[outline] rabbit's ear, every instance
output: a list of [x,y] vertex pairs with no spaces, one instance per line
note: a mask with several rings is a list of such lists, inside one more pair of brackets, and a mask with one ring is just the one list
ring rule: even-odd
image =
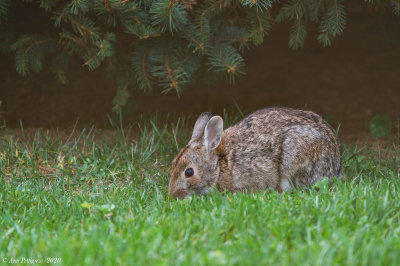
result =
[[191,139],[198,139],[202,137],[204,133],[204,130],[207,124],[212,117],[212,114],[208,112],[205,112],[200,115],[197,120],[194,127]]
[[206,148],[210,151],[215,149],[220,143],[222,135],[223,129],[223,119],[219,116],[213,116],[208,122],[205,128],[204,133],[204,144]]

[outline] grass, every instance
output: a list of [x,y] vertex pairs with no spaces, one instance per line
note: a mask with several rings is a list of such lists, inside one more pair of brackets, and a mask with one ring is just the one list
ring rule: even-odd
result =
[[64,265],[232,265],[278,264],[283,265],[400,265],[400,147],[382,153],[366,147],[346,146],[344,152],[344,165],[346,180],[329,187],[323,183],[314,188],[279,194],[273,191],[253,194],[237,193],[218,194],[202,197],[195,196],[177,201],[167,195],[168,178],[167,172],[171,160],[189,136],[188,125],[185,121],[172,125],[152,121],[140,124],[135,128],[119,128],[106,132],[92,128],[87,130],[73,130],[70,135],[53,131],[8,131],[3,128],[0,143],[0,262],[35,263],[60,262]]

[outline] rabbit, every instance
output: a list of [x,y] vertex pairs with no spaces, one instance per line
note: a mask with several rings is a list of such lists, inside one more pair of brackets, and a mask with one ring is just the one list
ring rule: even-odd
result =
[[333,128],[320,116],[313,112],[281,107],[274,107],[261,109],[249,115],[231,127],[223,130],[223,119],[219,116],[215,116],[207,112],[200,115],[195,123],[190,141],[178,154],[172,162],[168,192],[173,198],[184,198],[194,193],[201,194],[213,193],[216,188],[220,191],[258,191],[270,188],[280,192],[313,185],[326,177],[330,181],[335,177],[343,179],[341,163],[341,145]]

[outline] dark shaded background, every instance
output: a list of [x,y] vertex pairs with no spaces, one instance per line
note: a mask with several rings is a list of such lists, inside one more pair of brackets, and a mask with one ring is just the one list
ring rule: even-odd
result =
[[[145,93],[137,90],[131,92],[131,100],[124,113],[124,122],[131,123],[141,115],[157,112],[161,114],[172,113],[185,116],[209,110],[220,115],[223,109],[233,110],[234,100],[246,112],[269,106],[287,106],[312,110],[323,115],[335,128],[340,123],[340,131],[343,136],[355,138],[368,134],[368,123],[373,115],[389,115],[395,127],[400,119],[400,18],[383,19],[376,16],[372,17],[355,13],[349,15],[346,31],[342,36],[334,40],[332,48],[324,48],[316,41],[317,27],[310,26],[304,50],[291,51],[288,47],[289,25],[276,25],[262,46],[245,54],[247,75],[238,79],[235,86],[229,85],[227,81],[221,81],[213,86],[206,85],[200,80],[185,89],[180,98],[173,92],[162,95],[160,89]],[[112,100],[116,92],[116,83],[114,79],[107,79],[101,69],[91,72],[82,67],[80,62],[72,63],[68,72],[69,84],[61,85],[48,68],[37,75],[33,74],[26,78],[22,78],[15,73],[14,57],[2,54],[0,65],[0,119],[9,127],[20,127],[20,120],[25,127],[69,127],[74,124],[79,116],[79,125],[84,126],[95,124],[103,126],[107,124],[107,114],[112,115]],[[396,127],[392,131],[396,134]]]

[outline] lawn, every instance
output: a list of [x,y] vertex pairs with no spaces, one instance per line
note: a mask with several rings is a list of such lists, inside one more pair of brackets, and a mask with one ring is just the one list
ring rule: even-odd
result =
[[108,131],[93,128],[58,131],[35,130],[31,131],[1,129],[0,146],[0,261],[19,264],[34,263],[50,263],[66,265],[232,265],[334,265],[400,265],[400,147],[395,146],[379,152],[372,146],[345,145],[343,159],[346,180],[329,186],[323,182],[312,188],[282,193],[271,191],[253,194],[239,193],[235,194],[223,193],[200,197],[195,196],[182,200],[173,200],[167,193],[169,165],[179,147],[183,147],[189,136],[189,123],[183,120],[173,124],[150,121],[126,128],[117,127]]

